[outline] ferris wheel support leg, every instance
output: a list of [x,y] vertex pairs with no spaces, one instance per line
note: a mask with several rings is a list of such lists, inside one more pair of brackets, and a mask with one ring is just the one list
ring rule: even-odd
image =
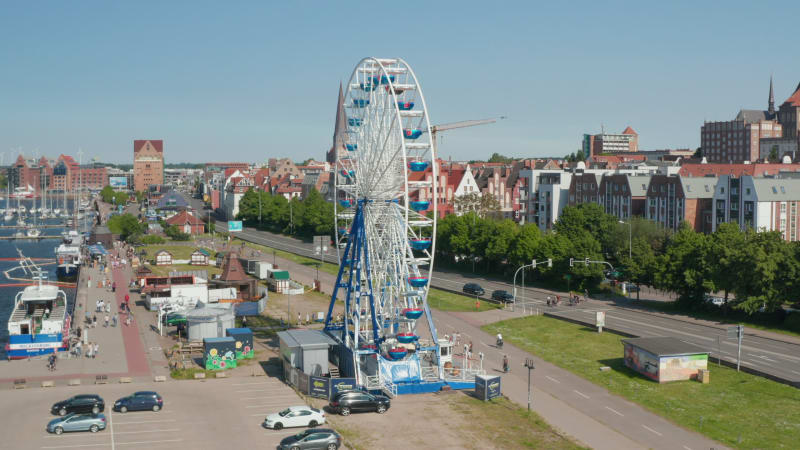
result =
[[[373,341],[377,346],[379,343],[379,326],[375,309],[375,302],[373,292],[372,280],[369,276],[367,280],[368,283],[367,287],[370,307],[370,313],[372,321]],[[359,228],[360,236],[362,240],[364,260],[364,267],[368,274],[370,272],[370,263],[368,255],[368,248],[364,232],[363,221]],[[384,326],[381,322],[380,327]]]
[[437,364],[439,378],[444,379],[443,369],[440,358],[440,348],[438,340],[438,335],[427,300],[427,298],[423,304],[423,308],[428,322],[435,348],[435,356]]

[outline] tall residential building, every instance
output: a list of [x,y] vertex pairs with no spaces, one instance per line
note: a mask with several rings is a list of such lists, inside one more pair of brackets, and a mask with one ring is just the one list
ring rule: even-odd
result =
[[150,185],[159,185],[163,184],[164,165],[163,152],[163,140],[134,140],[134,189],[137,191],[146,191]]
[[603,133],[594,135],[584,134],[582,146],[583,153],[587,157],[611,153],[617,153],[638,152],[638,134],[629,126],[620,134],[611,134]]
[[746,175],[739,178],[725,175],[720,177],[715,190],[713,214],[713,231],[724,222],[737,223],[742,230],[749,227],[759,231],[780,231],[786,241],[797,241],[800,236],[800,217],[798,217],[798,205],[800,205],[800,179],[775,177],[763,178]]

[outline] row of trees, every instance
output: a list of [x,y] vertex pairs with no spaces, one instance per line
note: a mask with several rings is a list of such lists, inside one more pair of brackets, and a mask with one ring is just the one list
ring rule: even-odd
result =
[[294,197],[290,202],[282,195],[273,195],[267,192],[251,190],[245,193],[239,204],[239,212],[237,218],[245,222],[249,226],[281,233],[290,234],[300,237],[309,238],[315,235],[333,235],[335,222],[334,217],[334,205],[324,199],[320,193],[313,188],[302,201]]
[[[110,204],[125,205],[129,200],[130,196],[127,192],[121,191],[115,191],[111,186],[107,185],[100,192],[100,196],[103,202]],[[135,191],[133,195],[135,196],[137,202],[140,203],[144,200],[145,194],[140,191]]]
[[[681,304],[691,307],[704,306],[704,294],[711,292],[722,292],[726,299],[726,307],[731,306],[748,314],[779,309],[782,303],[800,298],[800,244],[785,242],[779,232],[740,231],[736,224],[722,224],[716,232],[708,235],[699,233],[684,225],[674,234],[645,219],[635,218],[623,223],[613,216],[604,213],[598,204],[584,204],[565,208],[553,231],[544,233],[534,224],[518,225],[510,220],[497,220],[471,213],[460,216],[450,215],[439,221],[437,233],[437,257],[440,263],[455,264],[465,269],[472,267],[483,272],[509,276],[521,265],[553,258],[553,267],[538,266],[534,278],[569,288],[590,288],[597,285],[607,275],[677,293]],[[604,264],[569,263],[570,258],[609,262],[616,269],[610,272]]]

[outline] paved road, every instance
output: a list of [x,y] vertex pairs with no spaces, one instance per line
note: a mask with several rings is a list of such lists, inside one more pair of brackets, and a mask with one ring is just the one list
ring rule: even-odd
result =
[[[620,307],[610,302],[591,302],[578,307],[547,308],[546,297],[556,292],[532,288],[518,289],[517,299],[561,316],[594,325],[596,310],[606,311],[606,327],[638,336],[674,336],[686,341],[694,343],[710,351],[714,359],[720,354],[723,360],[736,361],[737,347],[735,340],[728,340],[725,327],[684,318],[677,318]],[[800,341],[779,335],[763,337],[770,334],[761,332],[757,334],[747,333],[743,340],[742,353],[742,366],[757,370],[800,387]],[[237,236],[244,239],[282,250],[306,256],[315,257],[312,243],[281,235],[247,228]],[[478,276],[439,271],[435,271],[430,284],[435,287],[459,291],[466,282],[478,282],[489,292],[496,289],[513,290],[511,283],[491,280]],[[202,200],[191,199],[192,205],[199,211],[205,213]],[[334,248],[325,259],[331,261],[337,260]],[[226,230],[226,223],[220,220],[217,224],[219,229]]]

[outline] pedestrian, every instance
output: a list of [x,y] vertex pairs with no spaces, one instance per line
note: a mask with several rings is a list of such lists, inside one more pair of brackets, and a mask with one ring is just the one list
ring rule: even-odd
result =
[[86,356],[87,358],[91,358],[92,357],[92,353],[93,347],[91,342],[90,341],[87,345]]
[[551,306],[551,297],[549,296],[547,296],[547,306]]
[[308,312],[306,315],[306,324],[310,324],[310,315]]
[[301,323],[301,315],[298,311],[297,320],[297,324],[300,325]]
[[81,357],[82,349],[82,345],[80,341],[78,341],[75,347],[75,353],[77,357]]
[[116,286],[116,282],[112,282],[112,292],[115,292]]
[[111,302],[110,302],[105,305],[105,309],[106,313],[110,313],[111,311]]
[[89,325],[91,324],[91,315],[89,310],[87,309],[85,312],[85,320],[88,326]]
[[96,357],[99,352],[99,343],[95,342],[94,344],[93,351],[93,359]]
[[469,345],[468,350],[471,355],[473,352],[473,344],[471,340],[469,343]]
[[247,326],[247,318],[248,317],[244,316],[242,318],[242,327],[246,328]]
[[77,337],[80,341],[81,338],[82,332],[82,327],[78,327],[77,330]]
[[97,317],[95,314],[92,319],[92,328],[96,328],[97,324]]
[[112,318],[112,326],[115,327],[117,326],[118,320],[118,316],[115,312]]
[[100,300],[98,300],[100,299],[96,300],[96,305],[95,310],[96,312],[99,311],[100,307]]
[[126,317],[126,321],[125,322],[126,326],[129,326],[131,321],[131,316],[129,313]]
[[507,373],[508,371],[509,373],[509,359],[507,354],[505,354],[503,358],[503,371]]
[[45,318],[49,318],[50,312],[50,311],[49,307],[46,307],[45,310],[44,316]]
[[104,327],[106,327],[106,329],[109,325],[109,321],[110,319],[108,314],[107,313],[104,317]]

